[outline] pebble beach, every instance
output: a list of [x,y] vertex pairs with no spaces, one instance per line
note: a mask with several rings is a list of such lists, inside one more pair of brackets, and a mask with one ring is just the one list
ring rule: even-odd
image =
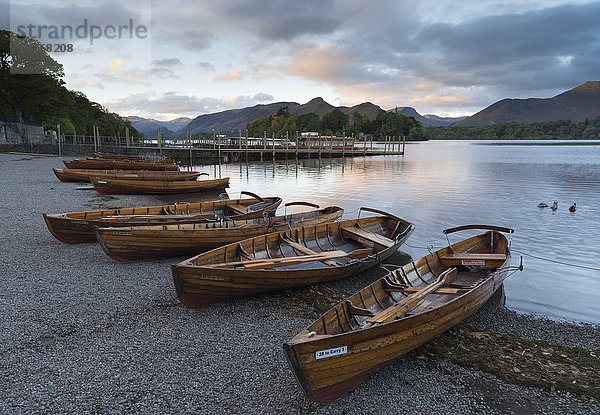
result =
[[[0,248],[2,252],[0,304],[1,368],[0,413],[19,414],[222,413],[267,414],[275,413],[358,414],[414,413],[431,414],[535,414],[600,414],[600,405],[559,390],[552,392],[504,383],[492,375],[410,353],[371,376],[355,390],[330,405],[318,405],[305,397],[286,361],[281,345],[312,322],[311,311],[302,310],[279,294],[252,296],[194,311],[180,305],[173,286],[170,265],[184,258],[175,258],[123,264],[107,257],[97,243],[69,245],[59,242],[49,232],[41,214],[162,204],[145,196],[104,197],[91,190],[77,190],[77,183],[60,183],[51,170],[63,167],[62,158],[19,154],[0,154]],[[493,301],[468,319],[471,325],[488,330],[580,348],[600,348],[600,326],[556,321],[516,313]],[[335,283],[342,290],[352,293],[366,284],[359,276]]]

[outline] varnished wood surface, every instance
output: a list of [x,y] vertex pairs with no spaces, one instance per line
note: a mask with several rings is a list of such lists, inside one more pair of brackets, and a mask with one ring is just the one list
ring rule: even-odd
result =
[[[252,238],[218,248],[173,265],[172,270],[175,285],[180,301],[188,307],[202,307],[221,300],[249,294],[290,288],[343,278],[365,270],[383,261],[395,252],[398,248],[412,233],[414,225],[408,222],[384,216],[376,216],[330,223],[299,227]],[[361,249],[369,249],[372,254],[356,259],[339,257],[331,258],[314,257],[311,261],[271,269],[268,264],[286,258],[315,255],[325,252],[342,250],[349,253]],[[376,234],[389,242],[385,246],[366,244],[359,239],[349,239],[342,233],[342,229],[358,226],[365,232]],[[264,260],[265,267],[261,269],[243,267],[244,261],[255,261]],[[225,266],[229,263],[236,263],[233,268]]]
[[123,194],[168,194],[191,193],[207,190],[222,189],[229,187],[229,177],[223,178],[207,180],[175,181],[142,180],[130,179],[101,178],[93,177],[89,179],[97,192],[104,195]]
[[[96,228],[96,237],[107,255],[114,259],[121,261],[129,261],[190,254],[197,254],[221,246],[252,237],[278,231],[289,229],[300,225],[307,226],[336,221],[344,213],[342,208],[333,206],[317,210],[273,217],[243,220],[229,219],[216,222],[188,224],[107,228]],[[245,212],[238,207],[235,211]]]
[[150,180],[169,180],[173,181],[186,180],[195,180],[202,173],[196,172],[164,171],[146,170],[105,170],[83,169],[55,169],[53,171],[59,180],[65,182],[90,182],[90,177],[105,178],[127,179]]
[[[190,203],[183,203],[145,207],[126,208],[52,214],[43,214],[44,218],[49,230],[55,238],[65,243],[95,242],[94,226],[103,227],[115,226],[122,227],[141,225],[161,225],[204,222],[208,219],[216,220],[220,217],[225,217],[239,219],[248,219],[262,217],[264,213],[273,214],[282,200],[278,196],[261,199],[249,198]],[[229,209],[230,204],[242,206],[246,209],[240,212]]]
[[[507,239],[501,233],[489,232],[456,243],[410,263],[389,274],[350,297],[330,310],[284,345],[284,349],[300,385],[311,399],[322,403],[334,401],[354,388],[373,372],[451,327],[477,310],[490,298],[506,277],[510,256]],[[457,266],[456,281],[449,283],[431,285],[444,273],[451,269],[443,265],[439,258],[450,253],[460,253],[504,255],[504,261],[500,267],[473,267]],[[379,318],[373,316],[384,316],[386,310],[393,310],[404,303],[411,303],[411,307],[399,314],[397,319]],[[427,287],[432,287],[429,294],[412,303],[411,299]],[[494,249],[491,253],[492,235]]]

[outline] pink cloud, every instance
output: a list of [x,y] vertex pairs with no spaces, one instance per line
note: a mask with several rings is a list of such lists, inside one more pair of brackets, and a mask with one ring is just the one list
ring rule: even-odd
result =
[[224,81],[241,80],[243,79],[243,75],[238,69],[234,69],[230,71],[215,78],[215,80],[220,81]]

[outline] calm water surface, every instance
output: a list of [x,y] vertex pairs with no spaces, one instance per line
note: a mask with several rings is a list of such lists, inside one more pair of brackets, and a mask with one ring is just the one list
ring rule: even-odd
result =
[[[237,197],[240,190],[249,190],[264,196],[278,195],[284,198],[284,203],[298,200],[311,201],[322,206],[337,205],[347,210],[344,218],[356,217],[358,207],[369,206],[388,211],[416,224],[415,233],[401,249],[415,259],[424,255],[429,244],[439,247],[447,242],[440,232],[445,228],[465,224],[480,223],[512,227],[516,231],[512,239],[513,264],[518,264],[520,252],[557,261],[595,269],[577,268],[524,255],[525,271],[512,275],[505,283],[507,307],[520,312],[540,314],[551,318],[600,323],[600,249],[600,145],[544,145],[533,143],[525,145],[485,144],[462,142],[429,142],[407,145],[407,156],[381,156],[361,158],[300,160],[297,166],[295,160],[260,163],[234,163],[221,165],[221,176],[231,176],[230,197]],[[542,201],[550,204],[557,200],[559,208],[554,212],[536,207]],[[196,166],[196,170],[219,174],[217,166]],[[450,234],[451,241],[468,237],[470,233]],[[573,202],[577,202],[577,212],[571,213],[568,209]]]

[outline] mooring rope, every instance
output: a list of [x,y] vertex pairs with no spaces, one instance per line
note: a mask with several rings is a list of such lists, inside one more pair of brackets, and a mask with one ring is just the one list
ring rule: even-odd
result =
[[440,249],[444,247],[442,246],[436,246],[430,245],[426,247],[415,246],[411,245],[406,242],[405,241],[403,245],[413,248],[418,249],[430,250],[431,249]]
[[360,210],[362,208],[357,208],[359,209],[356,209],[352,211],[348,212],[345,212],[341,215],[344,216],[345,216],[356,212]]
[[577,268],[587,269],[589,270],[600,271],[600,268],[592,267],[588,266],[569,263],[555,260],[535,255],[518,250],[513,248],[513,252],[516,252],[523,255],[535,258],[541,260],[549,262],[555,263],[566,266]]

